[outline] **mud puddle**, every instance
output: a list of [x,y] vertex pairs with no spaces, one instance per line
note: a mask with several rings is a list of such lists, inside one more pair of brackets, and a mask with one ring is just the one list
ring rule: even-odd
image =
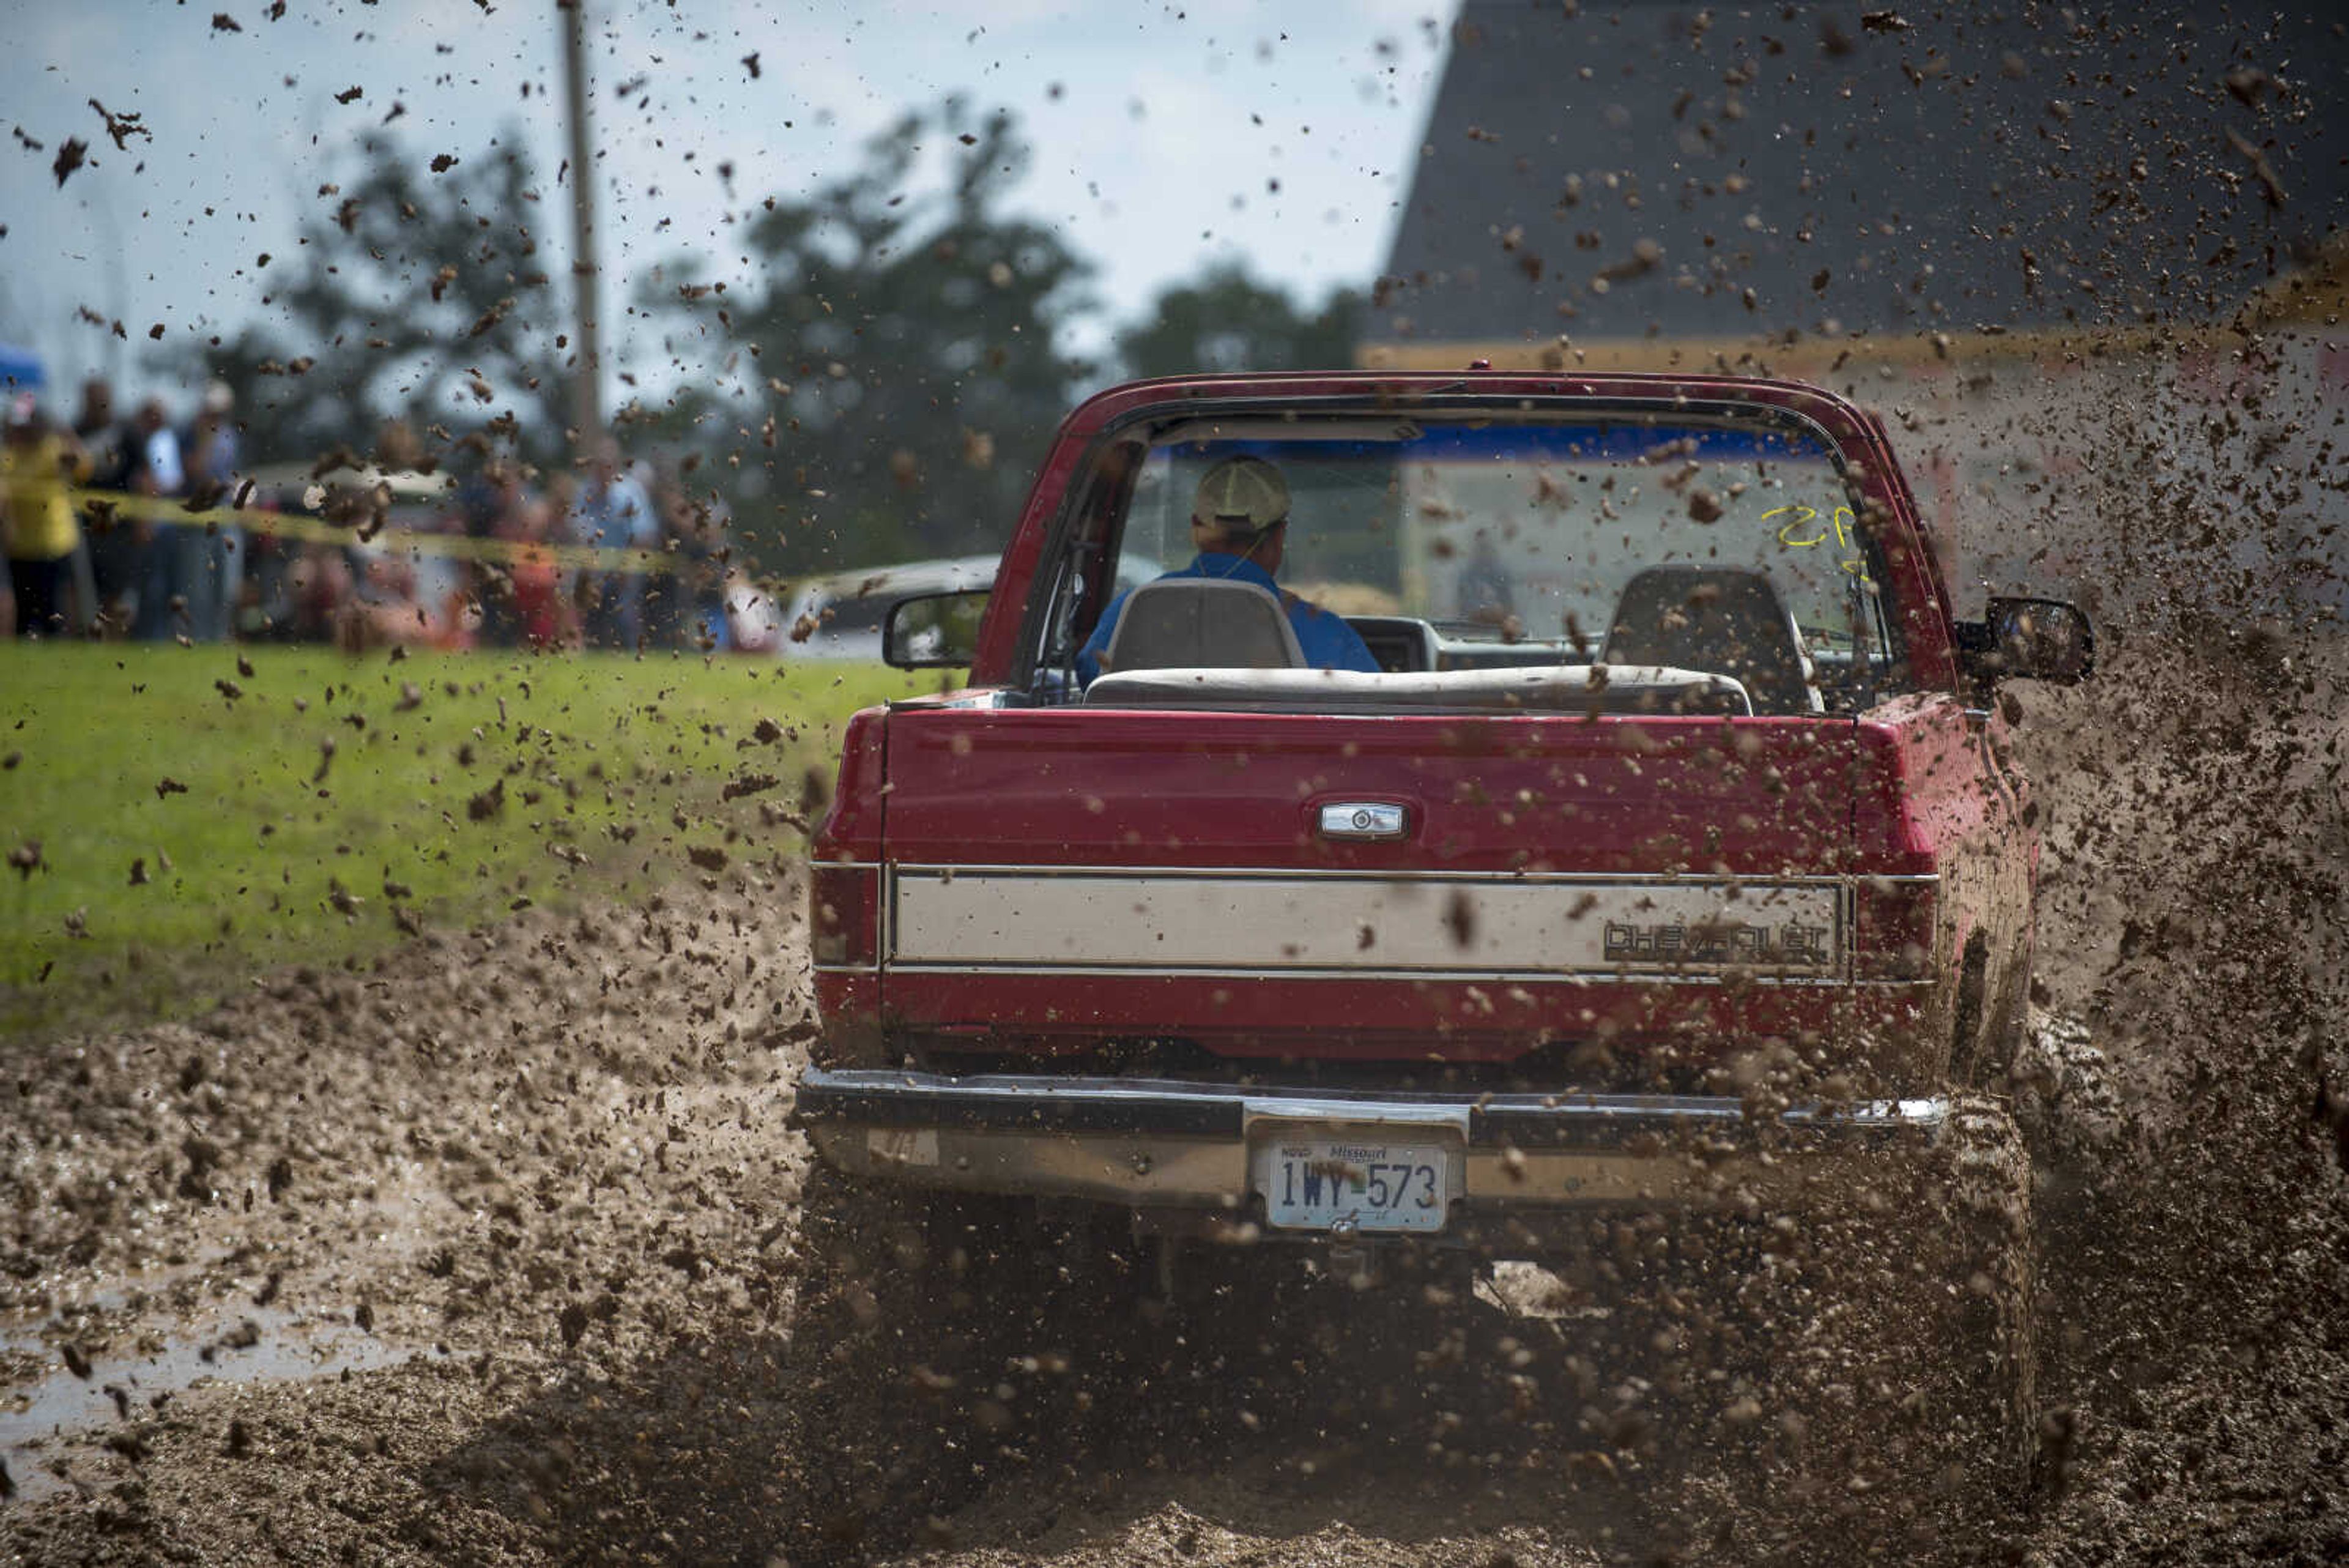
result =
[[[0,1398],[0,1456],[21,1497],[31,1501],[71,1486],[71,1454],[90,1438],[103,1442],[108,1430],[159,1414],[181,1395],[213,1386],[319,1379],[388,1366],[428,1351],[426,1346],[378,1336],[344,1317],[248,1303],[192,1314],[152,1311],[120,1319],[100,1334],[78,1334],[56,1319],[0,1321],[0,1356],[20,1368],[46,1364],[47,1374],[21,1379]],[[93,1305],[119,1310],[120,1300]]]

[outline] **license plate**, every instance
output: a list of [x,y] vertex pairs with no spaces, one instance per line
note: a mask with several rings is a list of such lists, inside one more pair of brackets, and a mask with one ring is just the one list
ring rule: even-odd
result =
[[1455,1183],[1455,1149],[1441,1140],[1395,1140],[1376,1128],[1360,1135],[1340,1132],[1273,1136],[1258,1144],[1257,1179],[1266,1201],[1268,1222],[1274,1227],[1292,1230],[1381,1231],[1440,1231],[1445,1225]]

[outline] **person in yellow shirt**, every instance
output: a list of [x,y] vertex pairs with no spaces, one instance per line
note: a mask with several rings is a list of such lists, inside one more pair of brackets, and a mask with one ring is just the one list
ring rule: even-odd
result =
[[20,393],[8,405],[5,442],[0,442],[0,523],[13,595],[16,635],[30,638],[60,634],[71,630],[66,591],[81,532],[69,493],[72,486],[87,477],[87,457],[72,432],[55,427],[45,418],[31,393]]

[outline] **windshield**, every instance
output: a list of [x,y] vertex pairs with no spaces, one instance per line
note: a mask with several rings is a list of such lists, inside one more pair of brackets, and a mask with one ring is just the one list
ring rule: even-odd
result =
[[1692,595],[1702,608],[1736,598],[1783,623],[1828,707],[1849,693],[1851,666],[1864,659],[1880,678],[1889,652],[1872,544],[1831,449],[1799,428],[1753,417],[1478,414],[1458,418],[1193,421],[1161,431],[1142,450],[1123,523],[1121,555],[1185,564],[1200,553],[1192,514],[1203,479],[1233,458],[1256,458],[1276,469],[1289,501],[1276,580],[1291,594],[1354,622],[1378,651],[1390,618],[1429,623],[1436,663],[1680,663],[1686,639],[1668,646],[1630,626],[1643,601],[1674,618]]

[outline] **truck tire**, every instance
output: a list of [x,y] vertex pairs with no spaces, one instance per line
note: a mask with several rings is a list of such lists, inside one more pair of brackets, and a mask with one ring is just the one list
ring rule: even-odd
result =
[[1952,1006],[1950,1056],[1947,1076],[1951,1085],[1963,1090],[1981,1087],[1985,1074],[1992,1069],[1993,1048],[1984,1039],[1985,1015],[1991,1001],[1988,995],[1988,950],[1979,932],[1966,944]]
[[1751,1278],[1722,1314],[1746,1324],[1745,1351],[1724,1368],[1726,1388],[1703,1425],[1703,1464],[1731,1475],[1759,1469],[1763,1478],[1734,1482],[1735,1490],[1775,1500],[1736,1522],[1757,1556],[1805,1559],[1816,1552],[1826,1521],[1842,1536],[1878,1552],[1962,1538],[1970,1526],[2024,1497],[2037,1445],[2031,1160],[2013,1117],[2000,1102],[1968,1096],[1954,1102],[1941,1138],[1924,1158],[1854,1177],[1857,1189],[1765,1222],[1767,1270]]
[[1992,1075],[1982,1085],[1995,1094],[2012,1094],[2016,1074],[2031,1045],[2033,949],[2026,944],[2010,966],[1993,1016],[1990,1065]]
[[1923,1266],[1910,1272],[1873,1270],[1869,1282],[1880,1287],[1862,1303],[1880,1336],[1874,1369],[1891,1402],[1863,1402],[1864,1427],[1850,1458],[1854,1479],[1868,1480],[1873,1456],[1888,1518],[1938,1526],[1946,1506],[1972,1494],[1999,1498],[2024,1491],[2036,1443],[2035,1266],[2030,1159],[2023,1138],[2003,1104],[1970,1096],[1954,1100],[1943,1135],[1912,1189],[1891,1206],[1878,1259],[1920,1258]]
[[1019,1468],[1068,1362],[1053,1335],[1059,1274],[1039,1256],[1038,1227],[1017,1202],[856,1180],[815,1161],[802,1194],[798,1303],[788,1356],[796,1417],[787,1467],[797,1478],[792,1562],[849,1561],[905,1542],[928,1517],[953,1510],[1005,1467]]
[[1971,1096],[1955,1100],[1935,1164],[1941,1189],[1928,1195],[1929,1210],[1943,1220],[1944,1289],[1934,1294],[1933,1310],[1920,1313],[1911,1345],[1929,1359],[1935,1345],[1944,1347],[1939,1366],[1920,1367],[1920,1391],[1943,1399],[1943,1418],[1929,1424],[1935,1464],[1955,1464],[1994,1493],[2025,1490],[2037,1447],[2035,1301],[2036,1242],[2033,1212],[2033,1169],[2026,1141],[2004,1102]]
[[2035,1161],[2044,1175],[2040,1196],[2076,1194],[2129,1153],[2137,1134],[2126,1109],[2129,1100],[2110,1057],[2096,1044],[2088,1025],[2077,1017],[2033,1009],[2025,1027],[2025,1048],[2019,1062],[2018,1088]]

